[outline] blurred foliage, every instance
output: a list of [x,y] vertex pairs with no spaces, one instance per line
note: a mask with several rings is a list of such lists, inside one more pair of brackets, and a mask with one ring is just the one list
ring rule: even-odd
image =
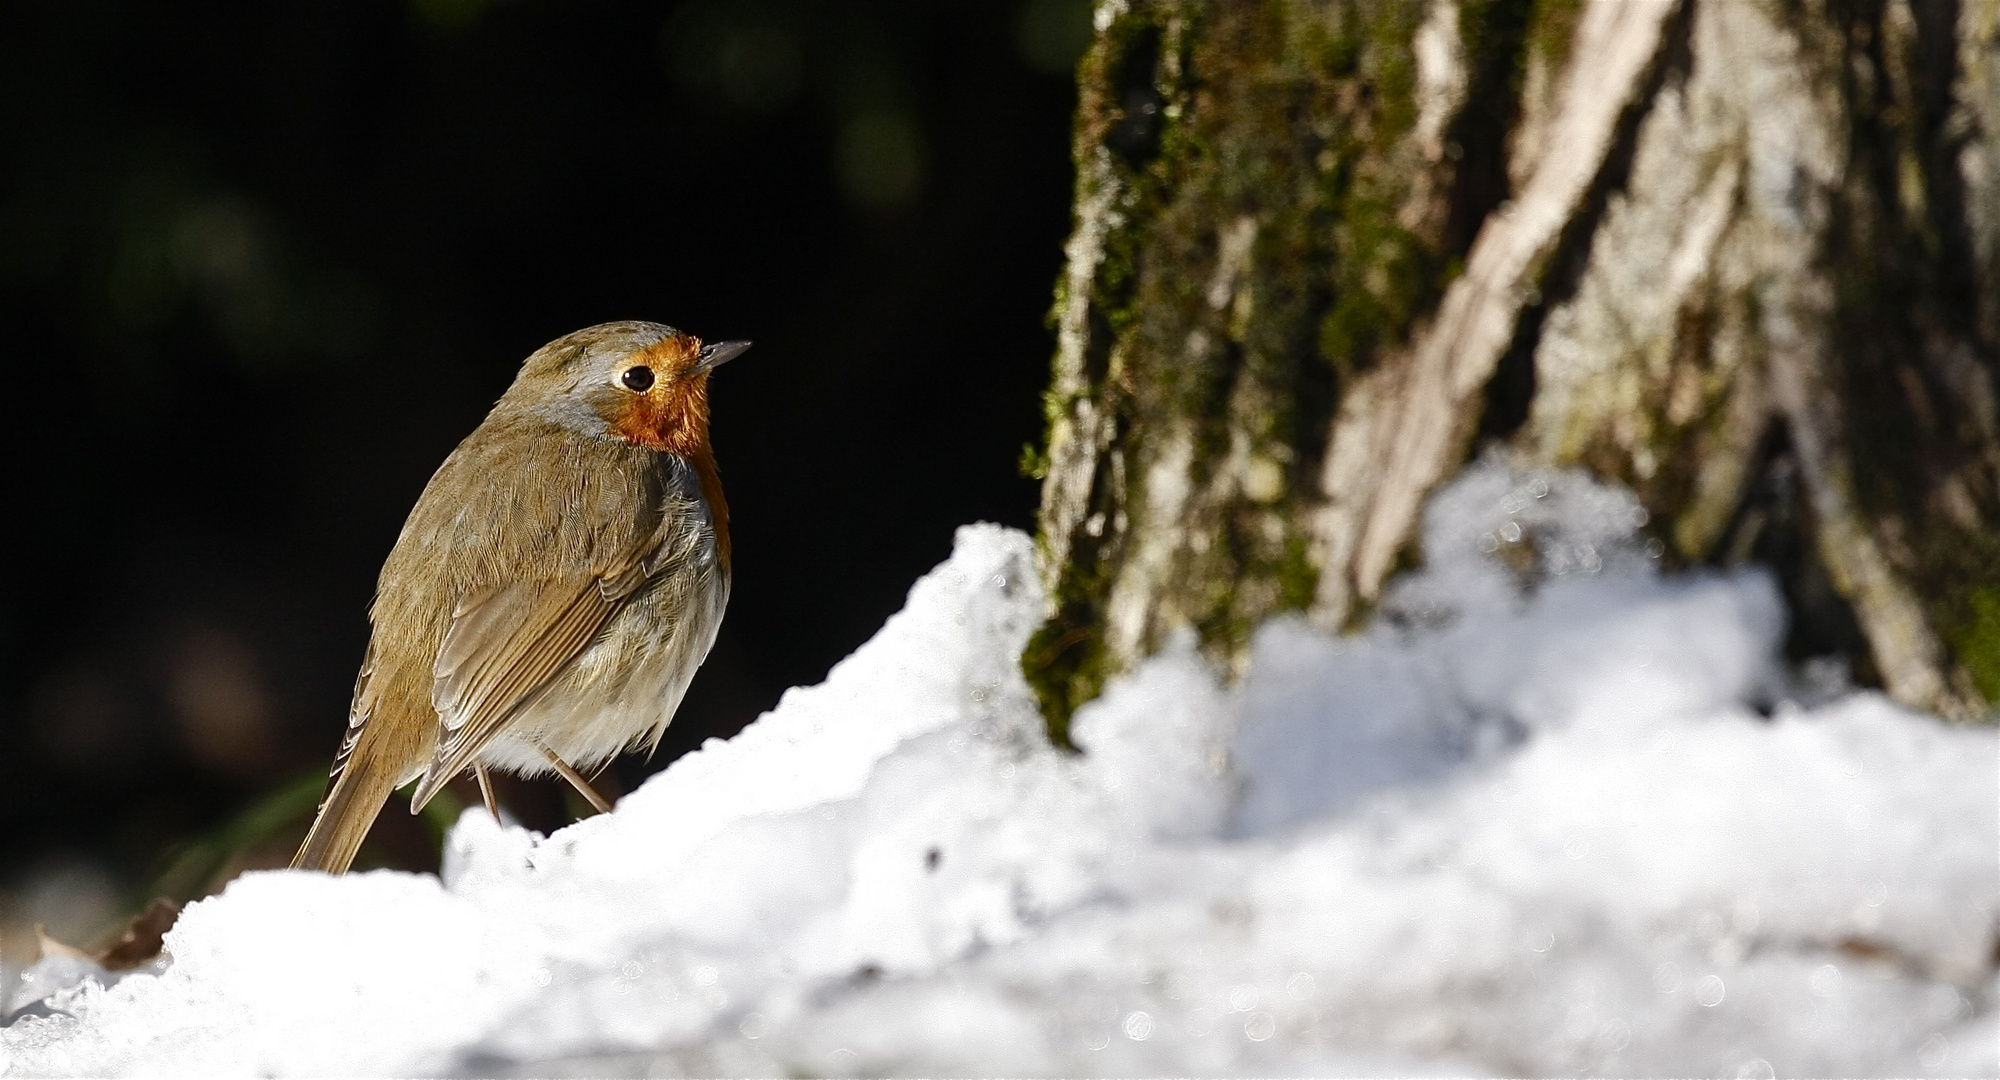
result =
[[[211,829],[178,842],[167,851],[155,871],[133,892],[126,905],[136,912],[156,897],[183,902],[211,894],[244,869],[270,868],[288,865],[328,786],[324,770],[313,770],[267,793]],[[450,788],[440,791],[416,816],[433,851],[441,850],[445,836],[465,809],[466,802]],[[400,860],[377,844],[367,849],[371,857],[359,860],[361,867],[397,864]],[[406,810],[411,787],[406,786],[384,811]]]
[[130,907],[141,908],[155,896],[183,902],[209,894],[246,865],[257,851],[287,839],[295,839],[310,819],[326,787],[325,777],[314,771],[276,789],[213,828],[177,843],[166,853],[159,868],[134,892]]

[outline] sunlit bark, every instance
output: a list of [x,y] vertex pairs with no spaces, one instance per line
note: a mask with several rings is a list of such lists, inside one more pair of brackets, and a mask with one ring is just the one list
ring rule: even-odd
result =
[[1051,616],[1022,659],[1061,738],[1071,710],[1184,626],[1224,665],[1240,665],[1250,630],[1269,614],[1299,609],[1329,629],[1358,625],[1395,568],[1421,558],[1414,527],[1424,496],[1491,441],[1535,462],[1585,467],[1637,490],[1673,563],[1770,563],[1794,602],[1794,654],[1839,653],[1901,701],[1962,718],[1983,714],[2000,690],[2000,433],[1993,398],[2000,315],[2000,5],[1940,2],[1372,3],[1105,3],[1080,77],[1075,224],[1059,294],[1041,525]]

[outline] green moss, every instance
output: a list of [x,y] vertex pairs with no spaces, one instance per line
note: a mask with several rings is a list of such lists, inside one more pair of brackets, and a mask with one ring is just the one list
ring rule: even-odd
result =
[[1923,598],[1927,614],[1951,649],[1960,668],[1989,710],[2000,705],[2000,536],[1989,530],[1966,530],[1950,523],[1932,520],[1917,549],[1918,564],[1909,577],[1914,591]]
[[1960,630],[1953,643],[1960,662],[1970,676],[1975,687],[1989,705],[2000,701],[2000,589],[1987,586],[1975,589],[1968,595],[1973,619]]
[[1075,710],[1101,693],[1108,674],[1100,616],[1086,596],[1076,598],[1045,623],[1032,635],[1019,660],[1025,678],[1037,697],[1051,744],[1071,752],[1077,749],[1070,737],[1070,723]]
[[1387,2],[1376,7],[1367,20],[1368,50],[1364,70],[1371,78],[1372,90],[1378,101],[1378,145],[1386,148],[1414,127],[1419,112],[1415,96],[1417,73],[1413,43],[1417,30],[1426,16],[1425,4]]
[[1530,47],[1544,56],[1554,72],[1560,72],[1567,61],[1574,41],[1576,27],[1583,10],[1583,0],[1536,0],[1529,23],[1528,38]]
[[[1351,71],[1358,84],[1351,89],[1329,86],[1327,101],[1357,100],[1366,103],[1335,126],[1319,156],[1316,191],[1332,248],[1324,254],[1330,298],[1317,329],[1316,351],[1345,381],[1369,366],[1378,349],[1405,340],[1415,315],[1441,292],[1442,266],[1426,242],[1402,226],[1397,217],[1410,195],[1410,176],[1383,167],[1416,122],[1415,69],[1410,42],[1424,13],[1422,5],[1384,4],[1364,11],[1351,37],[1356,62],[1324,72],[1337,77]],[[1349,40],[1335,34],[1322,50],[1327,59],[1345,58]]]
[[1319,572],[1310,559],[1310,539],[1303,530],[1294,530],[1287,536],[1284,559],[1278,573],[1281,610],[1305,610],[1311,606],[1317,594]]
[[1345,257],[1336,257],[1332,278],[1335,301],[1321,321],[1318,344],[1321,357],[1348,374],[1365,365],[1356,361],[1371,356],[1380,346],[1397,344],[1406,338],[1418,307],[1439,291],[1440,276],[1414,236],[1394,224],[1389,207],[1362,194],[1346,199]]
[[1017,465],[1020,475],[1025,478],[1037,480],[1046,480],[1049,468],[1049,458],[1045,439],[1040,446],[1033,442],[1023,443]]
[[1323,19],[1295,20],[1296,31],[1291,43],[1294,56],[1308,69],[1336,78],[1349,77],[1357,73],[1363,53],[1364,41],[1353,25],[1359,13],[1354,5],[1340,4],[1327,11]]

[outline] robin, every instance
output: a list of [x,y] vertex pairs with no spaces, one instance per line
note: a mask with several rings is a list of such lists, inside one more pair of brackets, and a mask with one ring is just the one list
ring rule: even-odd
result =
[[449,456],[425,486],[381,572],[370,616],[373,629],[327,793],[293,866],[344,873],[391,791],[417,779],[410,810],[417,813],[451,777],[471,770],[497,817],[488,772],[496,767],[524,775],[558,772],[602,811],[610,808],[581,775],[629,748],[656,747],[721,624],[730,588],[728,512],[709,441],[708,375],[750,346],[741,340],[710,344],[661,324],[617,321],[574,332],[535,351],[484,421]]

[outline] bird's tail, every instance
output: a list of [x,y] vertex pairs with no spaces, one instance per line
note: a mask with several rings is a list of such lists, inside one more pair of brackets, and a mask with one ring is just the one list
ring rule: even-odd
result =
[[306,837],[291,864],[294,868],[313,869],[341,875],[349,868],[389,794],[402,782],[403,762],[391,759],[397,756],[386,752],[377,735],[380,727],[372,723],[361,729],[351,754],[345,755]]

